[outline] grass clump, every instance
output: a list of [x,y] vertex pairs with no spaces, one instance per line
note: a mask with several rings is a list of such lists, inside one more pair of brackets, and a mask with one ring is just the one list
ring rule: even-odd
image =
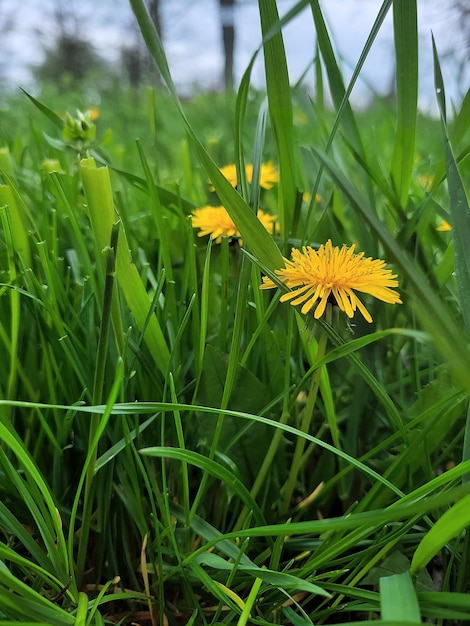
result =
[[[448,119],[437,51],[434,58],[441,120],[424,119],[417,111],[416,2],[384,2],[350,85],[344,84],[318,2],[297,4],[285,21],[308,9],[318,34],[317,95],[312,102],[301,85],[291,89],[276,3],[260,2],[267,94],[250,90],[250,64],[236,94],[201,95],[182,105],[174,87],[159,40],[141,0],[131,0],[135,16],[168,90],[102,95],[99,111],[78,98],[13,97],[0,128],[1,217],[0,384],[0,623],[73,624],[308,624],[370,621],[419,623],[425,618],[447,623],[469,620],[469,442],[467,420],[470,367],[468,341],[469,256],[465,244],[470,218],[466,194],[469,99]],[[394,14],[397,73],[397,106],[378,101],[364,114],[348,102],[353,83],[388,10]],[[328,81],[334,109],[325,106],[321,86]],[[213,218],[198,237],[197,219]]]

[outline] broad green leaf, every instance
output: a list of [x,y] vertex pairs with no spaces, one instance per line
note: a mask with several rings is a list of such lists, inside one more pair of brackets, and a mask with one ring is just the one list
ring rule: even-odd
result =
[[381,616],[383,620],[420,624],[421,618],[419,606],[416,594],[409,571],[402,573],[380,578]]
[[[145,329],[144,339],[150,350],[156,365],[163,375],[166,375],[170,358],[169,350],[157,317],[151,311],[151,301],[135,265],[132,261],[124,229],[121,222],[119,235],[116,262],[116,275],[120,288],[140,330]],[[81,160],[80,169],[88,205],[89,214],[96,241],[97,253],[109,246],[111,232],[117,216],[114,207],[109,170],[105,167],[97,168],[94,159],[90,158]],[[117,341],[122,340],[123,335],[121,319],[117,301],[113,301],[112,319]]]
[[14,253],[20,257],[27,268],[32,266],[30,243],[26,225],[26,216],[22,215],[21,206],[16,201],[12,188],[8,185],[0,185],[0,207],[8,210],[11,235]]

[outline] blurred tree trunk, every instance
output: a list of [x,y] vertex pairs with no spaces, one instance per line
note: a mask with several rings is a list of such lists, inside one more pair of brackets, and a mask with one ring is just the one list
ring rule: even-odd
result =
[[234,42],[235,38],[234,17],[234,10],[235,0],[219,0],[223,42],[224,50],[224,85],[226,89],[233,89],[234,81]]
[[[126,70],[128,80],[132,86],[137,87],[150,77],[160,85],[162,81],[158,70],[154,64],[135,22],[133,22],[129,29],[135,34],[134,42],[123,47],[121,52],[122,58],[122,63]],[[160,38],[162,40],[162,26],[160,10],[160,0],[147,0],[147,6],[149,14],[154,24]]]
[[[162,26],[160,8],[160,0],[148,0],[148,8],[149,14],[154,24],[160,39],[162,42]],[[159,70],[155,66],[148,53],[146,52],[145,58],[146,60],[146,70],[150,75],[154,77],[157,83],[161,84],[162,80]]]
[[[468,69],[468,63],[470,59],[470,4],[469,0],[454,0],[453,7],[457,14],[457,22],[463,37],[463,41],[454,43],[455,53],[458,63],[459,76],[465,76],[465,70]],[[461,85],[464,87],[464,93],[466,90],[465,85]]]

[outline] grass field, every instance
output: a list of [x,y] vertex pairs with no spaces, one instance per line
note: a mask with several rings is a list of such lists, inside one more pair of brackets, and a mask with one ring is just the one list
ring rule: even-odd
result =
[[0,350],[0,624],[95,625],[110,624],[235,626],[339,624],[372,621],[383,625],[419,623],[462,624],[470,621],[470,422],[467,411],[470,388],[470,212],[468,203],[470,95],[451,109],[435,50],[436,98],[442,117],[433,120],[418,113],[417,17],[415,0],[384,0],[369,38],[372,43],[387,12],[393,12],[398,89],[394,101],[376,99],[367,110],[355,110],[348,98],[368,52],[367,45],[350,85],[344,83],[317,0],[297,3],[291,15],[306,7],[318,34],[315,98],[300,85],[290,86],[276,3],[259,0],[267,88],[264,94],[251,89],[249,66],[236,93],[201,94],[181,103],[142,0],[130,1],[165,87],[120,91],[59,93],[46,85],[40,94],[3,94],[0,115]]

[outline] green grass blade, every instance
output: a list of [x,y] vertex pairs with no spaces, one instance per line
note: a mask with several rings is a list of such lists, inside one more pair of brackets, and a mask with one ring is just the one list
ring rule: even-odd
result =
[[265,73],[270,116],[277,144],[279,161],[281,201],[280,206],[280,216],[281,236],[285,242],[288,237],[292,222],[296,195],[296,184],[293,118],[292,103],[287,64],[283,40],[281,31],[266,37],[279,22],[279,18],[276,2],[272,0],[258,0],[263,38],[263,47],[265,63]]
[[[330,597],[330,594],[326,592],[319,586],[314,584],[309,581],[299,579],[297,576],[283,572],[274,571],[269,569],[256,567],[255,564],[249,564],[242,562],[238,566],[239,570],[260,578],[265,582],[276,587],[307,591],[309,593]],[[233,567],[233,563],[224,559],[221,557],[211,553],[205,552],[194,558],[200,564],[204,564],[219,569],[227,569],[231,570]]]
[[418,592],[418,597],[423,615],[436,618],[469,620],[470,615],[470,595],[468,594],[441,591],[437,592],[423,592]]
[[[39,470],[28,452],[11,427],[0,422],[0,441],[13,452],[23,471],[26,481],[10,472],[10,478],[15,485],[20,495],[23,499],[37,525],[50,559],[54,566],[55,575],[61,579],[63,584],[67,583],[70,573],[70,564],[68,560],[64,536],[61,523],[53,497]],[[0,457],[3,461],[5,473],[13,469],[3,452]]]
[[470,526],[470,494],[467,494],[443,514],[427,533],[420,542],[413,555],[411,566],[411,572],[416,575],[450,540],[457,536]]
[[419,501],[404,505],[398,504],[388,508],[369,511],[364,513],[350,514],[340,517],[336,517],[300,522],[281,523],[265,526],[258,526],[225,533],[212,539],[203,547],[198,550],[208,550],[211,546],[216,545],[220,542],[241,537],[276,537],[285,535],[292,537],[297,535],[301,536],[309,534],[321,534],[333,531],[356,530],[369,534],[375,529],[383,527],[383,525],[402,520],[408,520],[417,515],[421,516],[457,500],[461,500],[463,495],[470,496],[468,487],[458,487],[448,491]]
[[381,616],[383,620],[419,624],[421,623],[421,615],[415,589],[409,571],[402,574],[396,574],[389,576],[380,578],[380,590]]
[[2,611],[6,613],[10,617],[24,618],[28,619],[35,618],[35,621],[45,621],[52,626],[59,626],[63,625],[74,624],[73,616],[62,609],[40,594],[34,589],[24,582],[15,577],[9,570],[4,563],[0,563],[0,606]]
[[450,142],[446,119],[445,92],[436,46],[433,39],[433,48],[435,71],[435,86],[444,137],[447,179],[450,201],[450,211],[452,227],[452,236],[454,245],[455,265],[455,272],[459,293],[461,311],[465,322],[467,333],[470,333],[470,208],[464,184]]
[[253,584],[249,594],[247,598],[241,614],[237,623],[237,626],[246,626],[251,615],[251,612],[254,606],[261,587],[262,582],[261,578],[256,578]]
[[144,455],[179,460],[184,463],[193,465],[202,469],[209,474],[221,480],[231,487],[245,505],[251,510],[257,523],[263,523],[264,516],[261,510],[244,485],[230,470],[213,460],[198,453],[183,449],[164,447],[153,447],[140,450],[140,453]]
[[359,154],[364,155],[364,149],[352,108],[346,96],[346,91],[342,75],[336,59],[321,9],[320,4],[318,0],[310,0],[311,8],[314,20],[318,40],[318,44],[325,66],[332,98],[335,106],[341,113],[341,122],[345,135],[358,152]]
[[64,121],[53,111],[46,106],[23,89],[21,88],[23,92],[40,111],[58,128],[62,129],[64,125]]
[[392,177],[400,203],[405,207],[409,192],[415,156],[416,127],[418,94],[418,43],[417,10],[416,0],[394,0],[393,7],[396,66],[396,85],[398,105],[397,122],[391,168]]
[[[316,106],[320,118],[324,118],[324,100],[322,67],[320,55],[324,58],[327,68],[329,84],[337,111],[335,118],[325,149],[326,154],[330,151],[337,132],[341,125],[344,127],[344,134],[349,145],[357,148],[352,148],[360,162],[365,164],[366,155],[364,151],[360,134],[349,99],[373,44],[394,0],[384,0],[378,13],[350,80],[346,89],[337,63],[323,17],[317,1],[310,0],[315,21],[319,40],[322,44],[321,48],[317,41],[318,52],[315,58],[315,70],[317,94],[317,101]],[[310,221],[313,214],[313,202],[307,218],[307,240],[312,239]],[[322,164],[315,180],[314,190],[317,190],[324,168]],[[370,176],[364,179],[368,189],[369,197],[373,197]]]

